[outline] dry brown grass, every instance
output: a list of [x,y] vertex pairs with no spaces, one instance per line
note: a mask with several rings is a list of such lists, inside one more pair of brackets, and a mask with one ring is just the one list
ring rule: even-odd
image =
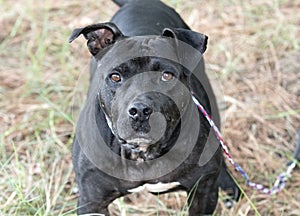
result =
[[[71,46],[66,42],[72,28],[100,21],[107,21],[118,8],[112,2],[103,0],[93,1],[66,1],[0,0],[0,122],[0,162],[1,166],[0,179],[0,215],[64,215],[75,214],[76,198],[72,191],[75,186],[70,159],[70,150],[74,125],[72,113],[74,91],[80,72],[88,73],[89,54],[86,49],[84,40],[79,40]],[[291,158],[296,139],[296,131],[300,123],[300,13],[300,1],[269,1],[256,0],[249,2],[231,1],[165,0],[177,9],[192,28],[209,36],[209,46],[205,56],[208,73],[215,74],[222,88],[224,97],[219,98],[225,103],[223,131],[234,158],[248,173],[253,180],[270,186],[278,174],[284,170],[286,164]],[[282,192],[274,196],[268,196],[252,190],[245,185],[241,176],[230,167],[231,171],[247,194],[232,210],[227,210],[221,201],[215,215],[300,215],[300,175],[298,169],[293,173],[293,177]],[[144,193],[132,195],[116,201],[111,208],[115,215],[144,215],[180,215],[186,195],[182,193],[165,194],[157,197]],[[79,105],[83,101],[76,101]]]

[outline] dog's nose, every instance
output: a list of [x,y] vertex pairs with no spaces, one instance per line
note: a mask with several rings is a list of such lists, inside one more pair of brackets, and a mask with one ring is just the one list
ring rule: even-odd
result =
[[153,109],[149,106],[143,103],[136,103],[128,110],[129,116],[130,118],[136,121],[141,121],[139,122],[147,121],[152,113],[153,111]]

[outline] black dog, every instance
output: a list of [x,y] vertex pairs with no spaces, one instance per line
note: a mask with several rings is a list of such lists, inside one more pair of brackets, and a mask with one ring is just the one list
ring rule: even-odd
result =
[[207,36],[191,31],[176,12],[158,0],[114,0],[121,7],[109,23],[97,24],[74,30],[70,38],[70,43],[82,33],[87,40],[88,48],[92,55],[91,66],[91,82],[85,107],[79,116],[73,147],[73,163],[79,188],[78,214],[95,213],[109,214],[107,207],[116,198],[144,188],[153,193],[162,193],[177,190],[184,190],[191,194],[188,199],[190,215],[212,214],[216,207],[219,187],[227,191],[235,201],[240,197],[240,191],[228,173],[223,158],[222,151],[212,134],[209,124],[193,103],[191,96],[191,91],[219,126],[219,117],[215,98],[204,70],[202,55],[206,50]]

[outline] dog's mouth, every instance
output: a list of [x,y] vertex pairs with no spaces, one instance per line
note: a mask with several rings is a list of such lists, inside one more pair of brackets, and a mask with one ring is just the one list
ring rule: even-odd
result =
[[142,138],[135,138],[133,139],[125,140],[124,139],[122,144],[121,145],[121,157],[125,159],[133,160],[135,161],[142,162],[155,159],[157,157],[158,153],[157,154],[158,145],[153,140]]

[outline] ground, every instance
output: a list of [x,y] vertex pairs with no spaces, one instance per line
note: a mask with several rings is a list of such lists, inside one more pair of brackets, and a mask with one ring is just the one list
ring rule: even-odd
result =
[[[72,0],[66,1],[0,0],[0,130],[0,192],[0,215],[75,215],[77,197],[72,169],[70,152],[76,117],[80,105],[84,104],[84,87],[77,81],[88,79],[89,53],[82,38],[70,45],[67,40],[73,28],[101,21],[108,21],[118,7],[109,1],[99,0],[76,1]],[[285,170],[287,162],[291,160],[297,137],[297,130],[300,124],[300,0],[266,0],[242,1],[164,0],[176,9],[193,29],[209,36],[208,48],[205,54],[206,66],[216,88],[223,113],[223,133],[234,159],[245,169],[252,180],[270,187],[278,175]],[[300,171],[296,169],[282,192],[272,196],[266,195],[247,187],[242,177],[229,165],[230,171],[243,190],[244,196],[233,208],[228,210],[223,204],[224,194],[220,192],[220,199],[215,215],[235,215],[239,216],[252,215],[300,215]],[[184,215],[185,193],[177,193],[155,196],[144,193],[140,193],[116,200],[110,208],[113,215]]]

